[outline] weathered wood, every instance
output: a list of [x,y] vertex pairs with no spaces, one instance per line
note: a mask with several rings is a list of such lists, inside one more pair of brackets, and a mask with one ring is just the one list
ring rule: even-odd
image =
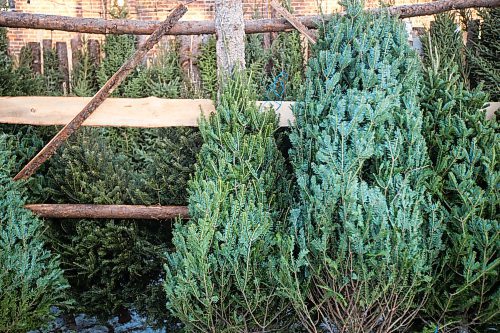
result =
[[[109,98],[81,125],[90,126],[130,127],[148,128],[181,126],[196,127],[201,113],[208,115],[216,111],[212,99],[162,99],[153,97],[135,99],[121,98]],[[39,125],[67,125],[91,99],[90,97],[45,97],[0,97],[0,123]],[[271,107],[279,113],[280,118],[279,125],[285,127],[293,120],[291,108],[294,102],[257,102],[264,109]]]
[[279,3],[275,0],[271,0],[270,4],[274,8],[276,12],[287,20],[293,26],[309,40],[312,44],[316,44],[316,37],[312,31],[311,31],[304,25],[295,17]]
[[31,53],[32,58],[31,67],[33,71],[34,72],[40,74],[42,73],[42,57],[40,43],[36,42],[30,42],[26,44]]
[[89,39],[87,43],[88,50],[89,54],[89,58],[92,64],[93,64],[97,67],[99,66],[101,58],[100,53],[101,53],[99,41],[95,39]]
[[29,178],[46,160],[51,157],[70,135],[72,135],[82,124],[104,101],[111,94],[133,69],[137,66],[147,53],[150,50],[154,47],[165,33],[172,28],[179,19],[187,12],[187,8],[183,4],[179,4],[169,15],[165,21],[151,35],[146,41],[132,56],[104,85],[94,96],[91,100],[74,119],[70,122],[31,160],[27,164],[13,179],[16,180]]
[[42,42],[43,51],[44,57],[47,52],[51,52],[52,50],[52,39],[43,39]]
[[70,82],[69,81],[69,66],[67,48],[67,44],[64,42],[56,42],[56,51],[59,63],[59,70],[62,76],[62,89],[65,95],[69,93]]
[[81,204],[29,204],[24,207],[28,209],[38,216],[46,218],[85,219],[119,219],[166,220],[173,219],[178,217],[183,218],[188,218],[188,208],[185,206],[153,206],[131,205],[103,205]]
[[[96,18],[77,18],[64,16],[10,12],[0,12],[0,26],[15,28],[28,28],[99,34],[123,34],[150,35],[159,25],[160,21],[114,20],[108,20]],[[387,7],[391,14],[404,18],[431,15],[452,10],[483,7],[492,8],[500,6],[500,0],[439,0],[432,2],[418,4]],[[294,28],[286,19],[259,19],[245,21],[245,33],[249,34],[256,33],[288,31]],[[173,35],[188,35],[215,34],[215,26],[214,21],[184,21],[177,24],[166,34]],[[324,16],[309,16],[297,17],[299,21],[308,28],[313,29],[317,28],[317,23],[329,18],[329,14]],[[373,13],[381,9],[371,9]]]
[[79,50],[81,50],[82,46],[82,42],[80,36],[78,35],[71,39],[71,45],[72,63],[72,67],[70,68],[74,69],[78,67],[80,60],[80,54]]

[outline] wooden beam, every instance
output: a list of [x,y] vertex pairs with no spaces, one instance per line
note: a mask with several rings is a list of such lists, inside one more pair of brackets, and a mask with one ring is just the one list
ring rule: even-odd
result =
[[131,219],[154,220],[167,220],[179,217],[184,219],[188,218],[188,208],[185,206],[153,206],[131,205],[104,205],[82,204],[29,204],[24,207],[28,209],[38,216],[46,218],[73,219]]
[[[215,112],[215,107],[212,100],[206,99],[164,99],[153,97],[146,98],[109,98],[81,125],[86,126],[124,127],[134,127],[147,128],[185,126],[196,127],[201,113],[208,115]],[[0,97],[0,123],[38,125],[46,126],[53,125],[67,125],[91,99],[90,97],[45,97]],[[257,102],[263,109],[271,107],[280,114],[279,126],[288,126],[289,122],[293,121],[292,108],[293,102]]]
[[[50,15],[0,11],[0,26],[14,28],[23,28],[53,30],[98,34],[123,34],[150,35],[159,25],[160,21],[114,20],[108,20],[96,18],[79,18],[64,16]],[[391,14],[404,18],[431,15],[452,10],[483,7],[492,8],[500,6],[500,0],[439,0],[432,2],[418,4],[387,7]],[[294,28],[286,19],[260,19],[256,20],[246,20],[245,29],[246,34],[287,31]],[[215,25],[213,20],[207,21],[183,21],[175,25],[167,34],[172,35],[188,35],[215,34]],[[296,17],[299,21],[309,29],[317,29],[317,23],[329,18],[330,14],[323,16],[310,16]],[[381,9],[371,9],[373,13]]]
[[312,44],[316,44],[316,37],[312,31],[311,31],[294,16],[279,3],[275,0],[271,0],[270,4],[278,14],[279,14],[283,17],[308,39]]
[[94,96],[88,104],[44,147],[14,178],[14,180],[27,179],[48,159],[52,156],[68,137],[72,135],[82,124],[111,94],[140,62],[149,51],[155,46],[168,30],[170,30],[187,11],[187,9],[183,4],[179,4],[169,15],[167,18],[136,51],[129,60],[124,63],[120,68],[104,85]]

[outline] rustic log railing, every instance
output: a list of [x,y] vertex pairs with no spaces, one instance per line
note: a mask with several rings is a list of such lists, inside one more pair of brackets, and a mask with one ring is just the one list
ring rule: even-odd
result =
[[103,205],[81,204],[30,204],[25,207],[40,217],[49,218],[82,219],[114,219],[167,220],[179,217],[184,219],[188,218],[188,208],[185,206],[154,206],[132,205]]
[[[123,34],[150,35],[162,22],[158,21],[118,20],[108,20],[97,18],[79,18],[64,16],[10,12],[0,12],[0,26],[12,28],[22,28],[39,29],[98,34]],[[387,10],[392,14],[404,18],[432,15],[452,10],[483,7],[500,7],[500,0],[439,0],[432,2],[417,4],[388,7]],[[245,21],[245,33],[249,34],[258,33],[288,31],[294,28],[286,19],[258,19]],[[215,26],[214,21],[180,21],[166,34],[173,35],[188,35],[215,34]],[[296,18],[305,26],[311,29],[317,28],[318,22],[328,19],[329,15],[323,16],[305,16]],[[376,12],[382,9],[371,9]]]

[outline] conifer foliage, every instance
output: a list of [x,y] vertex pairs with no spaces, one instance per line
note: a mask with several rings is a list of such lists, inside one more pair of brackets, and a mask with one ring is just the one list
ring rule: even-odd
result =
[[346,1],[346,16],[335,16],[322,31],[306,74],[305,94],[294,107],[296,122],[290,137],[292,144],[291,157],[297,181],[299,198],[290,218],[292,239],[282,241],[283,257],[280,275],[283,294],[289,297],[307,330],[313,332],[396,332],[410,323],[422,301],[418,298],[421,291],[427,291],[432,281],[432,264],[441,246],[441,229],[435,206],[429,204],[424,190],[429,164],[425,143],[421,133],[422,115],[416,98],[419,87],[419,60],[407,42],[407,36],[401,22],[383,13],[376,15],[364,12],[361,1]]
[[432,39],[442,37],[431,34],[426,56],[430,61],[424,73],[425,83],[422,95],[422,105],[424,112],[424,134],[428,144],[434,172],[429,188],[437,200],[441,201],[441,212],[445,216],[446,236],[446,254],[440,257],[440,272],[433,296],[426,307],[427,312],[433,317],[439,327],[445,332],[461,327],[466,330],[477,328],[485,332],[486,325],[500,322],[500,292],[498,284],[499,264],[500,227],[499,222],[500,193],[498,185],[500,181],[500,166],[498,160],[500,149],[500,128],[496,120],[487,120],[483,108],[488,99],[487,94],[481,91],[481,87],[470,91],[465,88],[457,64],[447,61],[447,55],[442,48],[432,46]]
[[204,142],[201,149],[193,178],[189,185],[189,207],[191,218],[190,222],[177,224],[174,231],[173,242],[176,250],[167,256],[165,287],[170,312],[181,320],[188,332],[257,332],[284,331],[290,316],[287,312],[287,302],[277,295],[278,284],[274,278],[277,258],[277,234],[283,231],[284,221],[289,203],[289,183],[284,166],[284,160],[277,148],[274,136],[277,126],[277,117],[273,111],[259,111],[255,104],[255,95],[249,78],[240,74],[228,80],[222,90],[216,113],[200,120],[200,129]]
[[482,19],[479,38],[478,40],[474,42],[468,55],[468,60],[470,64],[470,76],[474,87],[483,82],[484,86],[483,89],[490,94],[491,101],[500,101],[500,62],[498,58],[500,47],[500,8],[490,8],[479,12]]
[[45,249],[42,237],[43,223],[24,208],[22,184],[11,181],[11,174],[15,164],[11,151],[16,147],[13,139],[6,135],[0,133],[0,332],[25,332],[39,327],[53,317],[50,307],[54,305],[60,305],[65,302],[65,291],[67,284],[60,269],[58,258]]

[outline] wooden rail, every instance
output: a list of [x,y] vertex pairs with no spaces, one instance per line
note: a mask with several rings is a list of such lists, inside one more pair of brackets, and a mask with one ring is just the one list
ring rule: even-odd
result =
[[153,206],[131,205],[104,205],[82,204],[30,204],[25,207],[40,217],[49,218],[86,219],[118,219],[167,220],[179,217],[184,219],[188,218],[188,208],[185,206]]
[[[82,126],[113,127],[133,127],[146,128],[183,126],[192,127],[197,127],[199,118],[202,113],[208,115],[215,112],[215,107],[212,100],[206,99],[165,99],[153,97],[146,98],[109,98],[84,122]],[[43,97],[0,97],[0,123],[39,125],[47,126],[52,125],[67,125],[91,99],[90,97]],[[279,125],[283,127],[288,126],[289,122],[293,121],[292,108],[293,102],[257,102],[262,109],[271,107],[277,111],[280,117]]]
[[[108,20],[97,18],[79,18],[64,16],[11,12],[0,12],[0,26],[12,28],[21,28],[55,30],[74,32],[100,34],[124,34],[149,35],[160,25],[160,21],[114,20]],[[441,0],[437,1],[419,4],[388,7],[389,12],[402,18],[432,15],[451,10],[484,7],[500,7],[500,0]],[[246,34],[293,30],[293,26],[285,19],[258,19],[245,21],[245,30]],[[171,35],[186,35],[215,34],[215,28],[214,21],[180,21],[167,33]],[[305,16],[296,18],[305,26],[311,29],[317,28],[317,23],[329,19],[329,15],[323,16]],[[381,9],[371,9],[373,13]]]

